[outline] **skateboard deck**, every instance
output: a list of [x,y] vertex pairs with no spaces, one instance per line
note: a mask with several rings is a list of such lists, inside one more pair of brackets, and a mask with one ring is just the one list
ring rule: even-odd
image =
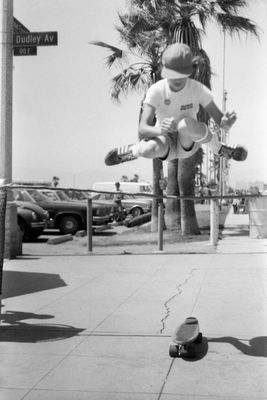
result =
[[202,343],[202,335],[200,331],[199,324],[197,319],[193,317],[189,317],[179,326],[175,330],[172,337],[174,344],[170,345],[169,349],[169,353],[170,357],[183,357],[194,358],[196,354],[194,343]]

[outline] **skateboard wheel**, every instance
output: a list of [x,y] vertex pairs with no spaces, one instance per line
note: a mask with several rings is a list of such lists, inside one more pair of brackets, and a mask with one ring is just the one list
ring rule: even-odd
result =
[[202,333],[200,332],[195,341],[195,343],[201,344],[202,342]]
[[195,358],[196,356],[196,352],[194,348],[189,348],[185,350],[185,354],[182,354],[180,355],[186,358]]
[[176,345],[170,345],[169,349],[169,353],[170,357],[177,357],[179,356],[178,349]]
[[190,358],[188,355],[190,351],[191,350],[189,350],[186,348],[182,348],[181,350],[180,348],[179,355],[180,357],[189,358]]

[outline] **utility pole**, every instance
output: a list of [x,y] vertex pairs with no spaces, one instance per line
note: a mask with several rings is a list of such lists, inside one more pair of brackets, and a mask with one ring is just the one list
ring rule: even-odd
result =
[[[0,88],[1,104],[0,123],[1,129],[0,133],[1,137],[0,154],[0,179],[4,179],[6,183],[11,183],[12,179],[12,87],[13,75],[12,77],[13,67],[13,57],[12,53],[13,49],[13,0],[0,0],[0,36],[1,34],[0,43],[0,56],[1,60],[0,67]],[[9,192],[9,200],[11,196]]]
[[[13,78],[13,0],[0,0],[0,94],[1,98],[0,121],[0,180],[2,180],[7,184],[12,182],[12,100]],[[13,258],[21,252],[21,239],[19,233],[17,222],[17,210],[16,205],[13,201],[12,190],[7,190],[7,205],[6,212],[5,229],[0,229],[0,235],[5,233],[5,257],[9,258]]]

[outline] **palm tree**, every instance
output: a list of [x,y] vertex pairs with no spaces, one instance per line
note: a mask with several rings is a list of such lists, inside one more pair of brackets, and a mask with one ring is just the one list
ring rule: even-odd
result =
[[[168,44],[175,42],[182,42],[188,44],[193,52],[197,56],[193,78],[198,80],[210,87],[211,72],[209,58],[202,48],[201,36],[204,32],[208,21],[213,21],[225,32],[232,36],[236,33],[247,32],[257,35],[256,26],[248,19],[238,15],[238,11],[247,5],[247,0],[128,0],[128,11],[124,14],[118,14],[120,25],[116,27],[122,42],[127,46],[127,52],[103,42],[90,42],[94,44],[109,49],[111,53],[106,60],[108,67],[112,67],[115,63],[119,63],[121,70],[112,80],[111,97],[117,102],[122,94],[127,94],[132,90],[144,93],[150,85],[160,79],[161,61],[162,52]],[[169,163],[168,168],[169,173],[168,180],[168,194],[177,195],[189,195],[194,194],[194,177],[196,166],[201,160],[201,150],[188,160],[175,160]],[[183,234],[194,233],[199,233],[193,201],[181,201],[181,225]],[[179,202],[169,199],[166,210],[166,219],[179,225]],[[155,195],[162,193],[158,184],[162,167],[160,160],[153,160],[154,177],[153,179]],[[207,117],[201,112],[199,118],[203,121],[207,121]],[[129,55],[134,58],[134,62],[129,63]],[[123,67],[123,62],[126,62],[126,68]]]
[[[182,42],[188,44],[191,48],[194,54],[199,57],[193,78],[201,82],[210,88],[211,71],[209,58],[202,48],[201,39],[201,30],[197,29],[195,24],[196,18],[204,32],[206,27],[207,21],[214,20],[224,32],[228,32],[232,35],[241,31],[248,32],[257,35],[256,26],[246,18],[241,17],[237,15],[239,9],[246,6],[246,1],[234,0],[221,0],[213,1],[183,0],[171,2],[176,4],[178,15],[175,15],[176,20],[173,31],[173,42]],[[194,175],[197,164],[201,158],[200,150],[195,155],[188,159],[173,160],[169,163],[168,172],[169,170],[168,181],[170,186],[168,192],[171,195],[194,195],[194,186],[195,182]],[[181,200],[181,226],[182,234],[200,234],[197,222],[194,205],[193,201],[185,201]],[[176,200],[167,200],[171,205],[167,206],[166,213],[176,212],[176,206],[172,205]],[[200,120],[207,123],[208,119],[201,109],[199,116]],[[166,215],[166,220],[176,221],[173,215]],[[174,184],[178,178],[178,185]]]

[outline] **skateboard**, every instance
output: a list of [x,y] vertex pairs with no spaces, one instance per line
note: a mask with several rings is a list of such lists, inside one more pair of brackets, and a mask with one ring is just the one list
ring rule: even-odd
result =
[[196,355],[196,350],[194,344],[200,344],[202,341],[202,334],[200,331],[199,324],[197,319],[193,317],[189,317],[179,326],[176,329],[173,334],[172,339],[175,344],[171,344],[169,348],[169,353],[170,357],[181,357],[194,358]]

